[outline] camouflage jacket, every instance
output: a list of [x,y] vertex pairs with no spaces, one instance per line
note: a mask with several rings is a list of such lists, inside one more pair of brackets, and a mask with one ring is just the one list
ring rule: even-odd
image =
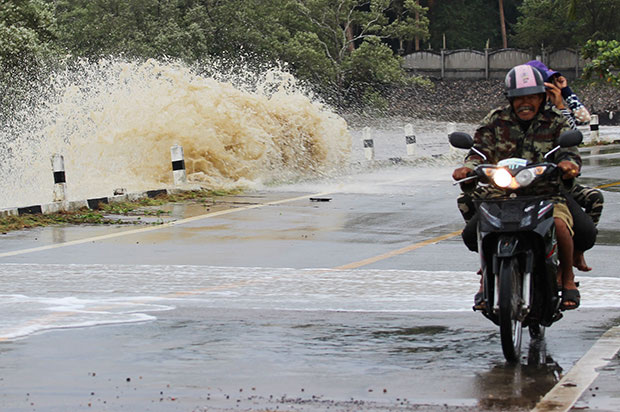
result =
[[[484,163],[495,164],[504,159],[516,157],[525,159],[532,163],[545,162],[544,155],[558,145],[559,134],[572,129],[558,109],[545,110],[537,114],[531,122],[527,131],[523,131],[516,115],[510,106],[507,106],[493,110],[487,115],[474,135],[474,147],[488,157],[485,162],[476,152],[470,151],[465,160],[464,166],[474,169],[478,165]],[[581,159],[576,147],[558,149],[547,161],[558,163],[564,160],[569,160],[581,168]],[[559,193],[559,186],[550,190],[555,193]]]

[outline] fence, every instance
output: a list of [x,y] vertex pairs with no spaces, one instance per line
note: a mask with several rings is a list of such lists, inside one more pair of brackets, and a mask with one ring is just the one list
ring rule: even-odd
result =
[[511,48],[495,50],[486,49],[482,52],[470,49],[433,51],[429,50],[415,52],[404,56],[403,68],[416,74],[423,75],[435,78],[458,79],[503,79],[506,73],[510,68],[534,59],[540,60],[549,67],[560,72],[569,79],[574,79],[580,76],[585,65],[586,61],[580,57],[578,52],[568,49],[563,49],[549,53],[543,52],[542,56],[526,51]]

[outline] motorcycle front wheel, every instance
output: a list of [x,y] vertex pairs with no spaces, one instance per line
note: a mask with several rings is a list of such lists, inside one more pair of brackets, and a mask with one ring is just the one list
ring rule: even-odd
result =
[[515,257],[501,260],[499,279],[499,316],[500,334],[503,353],[507,361],[512,363],[518,362],[521,350],[522,324],[519,319],[521,311],[522,303],[521,277],[517,260]]
[[530,338],[534,340],[541,340],[544,338],[545,334],[545,326],[543,326],[538,323],[534,323],[529,325],[529,330]]

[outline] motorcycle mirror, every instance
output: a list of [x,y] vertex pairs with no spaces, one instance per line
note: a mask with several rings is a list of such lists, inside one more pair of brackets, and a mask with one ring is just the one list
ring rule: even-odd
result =
[[546,154],[544,156],[546,160],[551,154],[552,154],[561,148],[565,148],[569,147],[576,146],[582,142],[583,136],[580,130],[571,130],[562,133],[559,137],[558,140],[559,145],[554,148]]
[[454,147],[462,149],[468,149],[472,148],[473,144],[473,138],[469,134],[462,132],[453,132],[448,136],[450,144]]
[[473,138],[469,134],[462,132],[454,132],[449,135],[449,141],[451,145],[457,148],[464,149],[470,149],[481,157],[482,159],[487,160],[487,157],[480,151],[473,147],[474,143]]
[[582,142],[583,138],[582,132],[578,130],[572,130],[562,133],[559,137],[559,145],[564,148],[575,146],[579,145]]

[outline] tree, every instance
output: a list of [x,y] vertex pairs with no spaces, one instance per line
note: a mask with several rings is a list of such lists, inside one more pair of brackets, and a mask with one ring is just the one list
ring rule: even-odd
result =
[[519,9],[521,14],[515,27],[515,33],[514,40],[519,47],[526,48],[538,48],[542,45],[554,49],[579,47],[591,39],[599,39],[620,38],[620,27],[618,23],[620,19],[620,5],[617,0],[582,0],[578,2],[571,0],[524,0]]
[[0,68],[12,67],[18,65],[28,66],[35,59],[51,52],[55,38],[55,22],[51,7],[41,0],[11,0],[3,2],[0,12]]
[[435,1],[428,0],[419,2],[428,8],[428,17],[430,21],[430,46],[434,49],[439,49],[443,47],[443,37],[446,36],[447,48],[452,49],[469,48],[481,50],[488,42],[490,47],[503,47],[502,31],[498,29],[497,21],[501,21],[501,15],[504,14],[504,22],[507,38],[511,33],[511,28],[517,17],[517,11],[516,7],[518,0],[502,0],[503,14],[499,10],[499,2],[490,2],[486,0],[449,0]]
[[573,37],[574,26],[566,23],[566,9],[557,6],[558,0],[525,0],[519,9],[522,14],[518,19],[515,29],[514,41],[518,47],[525,48],[533,48],[538,51],[543,46],[557,49],[567,47],[571,45],[570,39]]
[[[426,10],[413,0],[392,1],[388,0],[297,0],[302,13],[311,24],[306,30],[311,31],[314,45],[321,45],[324,56],[332,68],[328,71],[332,76],[330,82],[333,89],[358,94],[365,88],[379,86],[388,82],[388,78],[395,80],[393,69],[398,67],[400,81],[404,81],[405,75],[398,63],[399,61],[384,43],[394,38],[401,45],[406,41],[411,41],[417,36],[424,38],[428,35],[428,21],[424,15]],[[367,82],[362,82],[360,73],[365,73]],[[413,17],[416,11],[421,15],[419,21]]]
[[[294,72],[298,78],[311,81],[318,91],[346,95],[349,91],[357,93],[363,88],[381,87],[390,78],[386,73],[399,66],[398,57],[385,51],[403,49],[417,38],[424,39],[428,37],[427,9],[417,0],[101,0],[39,0],[55,6],[55,13],[58,24],[58,45],[76,56],[94,58],[112,55],[122,55],[129,58],[172,57],[196,64],[214,57],[226,61],[229,67],[242,67],[280,64]],[[369,63],[360,71],[354,64]],[[360,54],[374,60],[363,63]],[[369,76],[366,82],[358,75],[362,72]],[[399,70],[401,80],[405,79],[405,71]]]
[[59,26],[59,44],[78,56],[91,57],[122,54],[131,57],[155,57],[168,56],[192,61],[206,54],[212,41],[208,36],[209,32],[203,29],[198,22],[205,18],[204,10],[194,1],[179,2],[173,1],[142,0],[56,0],[56,13]]
[[594,77],[600,80],[611,84],[620,88],[620,42],[616,40],[607,41],[603,40],[590,40],[583,46],[582,55],[585,59],[592,59],[584,68],[584,77],[590,79]]
[[507,48],[507,36],[506,31],[505,16],[504,11],[503,0],[499,0],[499,10],[500,24],[502,39],[502,44],[503,48]]
[[398,48],[399,54],[405,53],[405,44],[414,42],[415,50],[419,50],[419,41],[427,39],[429,35],[428,27],[430,22],[426,16],[427,8],[421,7],[418,0],[406,0],[402,1],[394,1],[388,14],[393,16],[393,21],[386,26],[382,32],[386,37],[398,40]]

